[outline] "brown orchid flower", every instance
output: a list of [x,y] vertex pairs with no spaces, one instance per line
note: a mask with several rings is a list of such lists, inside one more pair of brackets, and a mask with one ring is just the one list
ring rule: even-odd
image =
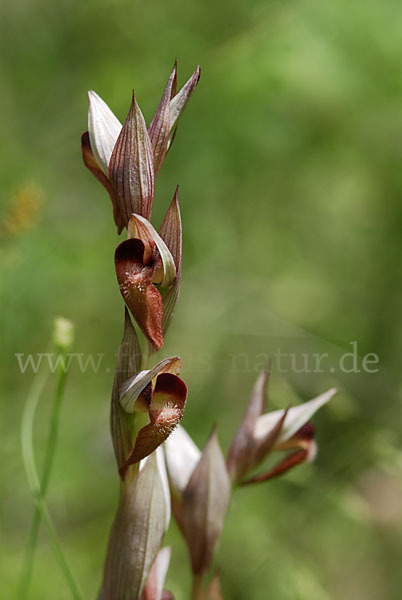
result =
[[[229,450],[227,461],[227,466],[232,482],[238,484],[248,484],[262,482],[282,474],[302,462],[314,459],[317,447],[314,439],[315,429],[310,420],[317,410],[325,404],[337,393],[337,389],[332,389],[309,401],[289,409],[272,411],[264,414],[265,399],[269,373],[267,369],[262,372],[255,385],[245,415]],[[272,451],[291,451],[275,466],[264,473],[246,478],[268,455]]]
[[163,337],[178,297],[181,271],[181,223],[176,190],[175,195],[167,213],[159,235],[148,220],[137,214],[132,215],[128,224],[128,233],[129,239],[123,242],[116,248],[115,261],[117,277],[121,293],[127,306],[144,334],[155,350],[159,350],[163,345]]
[[130,465],[137,463],[150,454],[167,439],[174,430],[182,418],[187,396],[187,388],[184,382],[178,375],[181,368],[181,360],[177,357],[171,357],[161,361],[151,369],[143,371],[132,376],[122,383],[120,390],[120,405],[124,412],[130,414],[135,413],[136,417],[134,424],[132,439],[132,446],[128,455],[119,469],[120,474],[123,479]]

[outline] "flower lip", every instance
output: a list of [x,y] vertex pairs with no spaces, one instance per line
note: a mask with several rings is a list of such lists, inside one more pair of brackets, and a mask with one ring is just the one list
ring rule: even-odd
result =
[[120,469],[120,473],[123,479],[127,469],[130,465],[140,461],[151,453],[163,443],[174,430],[182,418],[187,397],[187,386],[178,376],[170,373],[163,373],[157,377],[155,388],[150,404],[149,411],[149,416],[150,422],[140,429],[135,440],[134,447],[126,461]]
[[159,413],[160,407],[155,399],[159,394],[165,394],[173,396],[182,396],[186,394],[186,386],[183,380],[171,373],[161,373],[156,377],[156,381],[153,396],[150,405],[150,410]]
[[146,256],[148,263],[144,265],[144,244],[141,240],[132,238],[124,241],[117,248],[115,254],[115,265],[120,291],[127,306],[144,334],[157,351],[163,346],[162,320],[163,308],[161,295],[153,283],[154,274],[160,263],[160,258],[155,245],[152,257]]

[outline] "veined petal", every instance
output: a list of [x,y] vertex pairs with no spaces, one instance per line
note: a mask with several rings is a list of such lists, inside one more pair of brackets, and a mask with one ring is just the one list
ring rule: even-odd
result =
[[193,472],[201,457],[201,452],[192,439],[182,426],[180,424],[166,441],[164,446],[166,459],[169,482],[173,493],[180,497],[187,485]]
[[179,357],[169,357],[156,364],[152,369],[148,370],[142,371],[127,379],[121,384],[120,391],[120,403],[126,412],[130,413],[134,412],[136,403],[141,394],[150,383],[160,374],[165,373],[179,374],[181,367],[181,361]]
[[109,164],[113,149],[123,126],[107,105],[94,91],[88,91],[89,100],[88,127],[91,146],[92,150],[100,168],[107,177],[109,176]]
[[178,200],[178,188],[177,186],[172,201],[168,208],[161,226],[159,230],[159,234],[166,244],[174,260],[177,273],[181,273],[182,253],[182,227],[179,203]]
[[179,118],[183,112],[200,78],[201,70],[198,65],[197,68],[189,79],[171,101],[170,104],[170,131],[172,132],[176,125]]
[[155,271],[153,279],[153,282],[160,284],[162,288],[170,286],[176,278],[176,267],[171,253],[165,242],[157,232],[149,221],[140,215],[133,213],[128,224],[128,234],[129,238],[139,238],[144,244],[144,246],[151,241],[157,246],[162,262],[161,274]]
[[114,219],[116,225],[118,230],[119,235],[123,229],[124,225],[120,213],[116,194],[113,187],[101,168],[93,153],[90,142],[89,133],[85,132],[82,136],[81,140],[82,156],[85,165],[104,187],[108,192],[112,202]]
[[159,551],[151,570],[141,600],[162,600],[163,587],[169,565],[171,554],[171,547],[165,547]]
[[[337,389],[333,388],[314,399],[313,399],[298,406],[290,408],[287,413],[281,432],[277,440],[277,444],[287,441],[290,438],[304,425],[310,420],[313,415],[337,393]],[[267,435],[267,433],[273,429],[283,414],[283,410],[278,410],[262,415],[257,419],[254,431],[255,438],[259,439]]]
[[177,302],[180,294],[181,271],[182,257],[182,227],[180,211],[178,199],[178,187],[176,189],[173,199],[167,211],[163,222],[160,228],[159,233],[161,237],[165,242],[174,260],[176,269],[176,278],[170,289],[163,293],[163,308],[162,325],[163,333],[165,334],[169,325]]
[[119,209],[126,226],[132,213],[140,214],[150,220],[154,191],[154,178],[153,155],[152,149],[144,118],[133,93],[132,104],[122,129],[114,147],[109,164],[109,178],[116,192],[119,202]]
[[144,266],[144,243],[138,239],[130,239],[121,243],[117,248],[115,254],[115,264],[117,277],[121,293],[126,304],[144,334],[157,351],[163,346],[162,318],[163,308],[161,295],[152,282],[156,265],[155,260]]
[[166,155],[168,144],[170,128],[170,101],[176,92],[177,72],[177,62],[176,60],[174,66],[164,91],[162,98],[148,129],[150,139],[153,150],[154,160],[154,166],[155,176],[157,175],[162,165]]
[[168,373],[163,373],[157,377],[155,388],[153,392],[149,411],[150,423],[141,429],[138,433],[133,451],[125,466],[136,463],[152,453],[156,448],[164,442],[177,426],[182,417],[187,396],[187,388],[183,380],[175,375]]

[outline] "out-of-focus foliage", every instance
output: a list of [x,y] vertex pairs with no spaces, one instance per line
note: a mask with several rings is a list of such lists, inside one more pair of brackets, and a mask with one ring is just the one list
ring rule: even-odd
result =
[[[114,273],[113,252],[117,242],[109,198],[80,162],[80,134],[86,129],[87,89],[95,89],[123,121],[129,106],[132,86],[147,118],[151,118],[176,55],[181,83],[199,62],[203,68],[202,80],[180,123],[178,135],[157,182],[154,222],[158,226],[179,182],[184,231],[182,296],[166,343],[166,353],[180,354],[190,393],[184,424],[202,447],[215,421],[223,448],[228,447],[265,354],[295,352],[298,370],[303,367],[302,353],[329,353],[319,373],[272,374],[271,407],[287,406],[294,389],[303,400],[335,385],[343,391],[316,419],[320,452],[316,462],[266,485],[239,491],[234,498],[218,556],[225,599],[282,600],[395,600],[400,597],[402,512],[400,422],[402,191],[402,6],[397,0],[216,1],[62,0],[3,2],[0,9],[1,204],[0,208],[1,334],[1,597],[13,598],[33,509],[20,456],[19,433],[22,405],[33,376],[31,368],[21,374],[15,353],[45,353],[54,317],[61,314],[75,321],[75,353],[101,355],[100,369],[81,372],[74,358],[64,406],[61,435],[48,500],[72,567],[89,598],[94,598],[99,584],[106,541],[119,487],[107,427],[114,361],[122,331],[123,311]],[[44,531],[37,553],[31,599],[70,598]],[[187,555],[173,525],[167,539],[175,546],[167,582],[178,600],[188,599]],[[371,352],[380,357],[379,373],[342,373],[338,360],[356,340],[359,359]],[[41,460],[52,385],[38,414],[36,443]]]

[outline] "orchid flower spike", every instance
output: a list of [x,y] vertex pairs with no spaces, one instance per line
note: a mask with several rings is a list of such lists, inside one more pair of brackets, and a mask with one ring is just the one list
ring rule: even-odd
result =
[[216,429],[214,429],[202,453],[183,428],[179,426],[165,444],[165,451],[168,477],[171,491],[172,509],[175,518],[186,540],[190,554],[193,573],[198,575],[206,572],[210,565],[218,543],[229,504],[231,487],[223,455],[217,440]]
[[112,201],[114,218],[119,234],[127,226],[133,212],[149,220],[151,216],[154,191],[154,180],[162,165],[176,133],[178,119],[183,112],[200,78],[200,67],[197,68],[181,90],[177,93],[177,66],[176,61],[167,83],[159,105],[148,129],[144,117],[133,93],[132,103],[123,126],[104,101],[93,91],[89,91],[88,130],[81,138],[83,160],[87,167],[108,191]]
[[[261,482],[282,474],[298,464],[307,460],[313,460],[316,454],[317,447],[314,439],[315,429],[310,420],[317,410],[327,403],[338,392],[334,388],[309,401],[298,406],[283,410],[277,410],[263,415],[269,372],[267,367],[260,375],[254,387],[245,415],[229,450],[227,461],[227,467],[233,484],[247,484]],[[291,450],[289,454],[273,468],[264,473],[246,478],[266,457],[270,451]]]

